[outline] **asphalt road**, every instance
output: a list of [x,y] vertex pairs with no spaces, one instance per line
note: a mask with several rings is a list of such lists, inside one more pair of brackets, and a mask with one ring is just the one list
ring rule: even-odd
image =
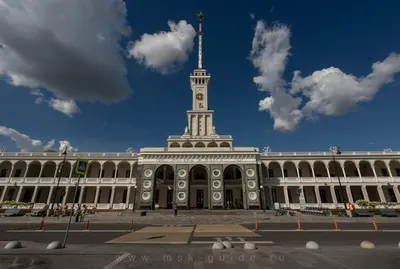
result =
[[[129,223],[89,223],[89,230],[130,230],[131,224]],[[39,229],[40,221],[37,223],[0,223],[0,231],[15,230],[35,230]],[[297,230],[297,223],[258,223],[258,230]],[[374,229],[373,223],[345,223],[337,222],[339,230],[361,230],[370,231]],[[336,228],[333,223],[301,223],[301,229],[306,230],[332,230]],[[65,223],[51,223],[47,224],[45,223],[43,227],[44,230],[66,230],[67,224]],[[400,223],[377,223],[379,230],[400,230]],[[86,229],[86,222],[81,223],[71,223],[70,230],[82,230]],[[137,224],[133,223],[133,230],[137,230],[145,227],[152,226],[147,224]],[[249,229],[255,229],[255,224],[243,224],[243,226]],[[181,227],[190,227],[193,225],[181,225]],[[154,225],[158,227],[163,225]]]

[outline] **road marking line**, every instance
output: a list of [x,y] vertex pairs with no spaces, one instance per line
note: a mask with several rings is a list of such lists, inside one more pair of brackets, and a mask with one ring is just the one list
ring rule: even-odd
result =
[[129,253],[125,253],[123,254],[115,259],[115,260],[110,263],[104,267],[102,268],[105,269],[112,269],[114,267],[123,260],[131,254]]

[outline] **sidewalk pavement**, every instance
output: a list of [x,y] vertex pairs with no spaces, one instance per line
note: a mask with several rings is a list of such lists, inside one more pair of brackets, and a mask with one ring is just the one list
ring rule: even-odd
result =
[[[167,224],[172,225],[178,224],[182,225],[189,224],[245,224],[254,223],[256,219],[260,223],[293,223],[299,220],[303,223],[332,223],[335,218],[338,222],[349,223],[371,223],[371,217],[347,218],[349,217],[320,216],[306,215],[300,214],[296,216],[277,216],[267,213],[256,213],[252,215],[216,215],[204,213],[204,215],[185,215],[178,212],[178,216],[173,216],[173,212],[169,215],[149,212],[145,217],[138,214],[134,214],[122,212],[108,212],[106,213],[99,213],[85,216],[84,222],[89,221],[92,223],[128,223],[132,221],[136,224],[163,225]],[[39,223],[42,219],[38,217],[31,217],[23,216],[21,217],[0,217],[0,223]],[[374,220],[378,223],[400,223],[400,218],[390,218],[378,216],[374,216]],[[45,217],[45,223],[67,223],[70,217]]]

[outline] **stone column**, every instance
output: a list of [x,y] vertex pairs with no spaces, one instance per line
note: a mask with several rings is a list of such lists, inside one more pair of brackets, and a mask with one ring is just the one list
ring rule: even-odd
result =
[[15,200],[17,202],[19,202],[20,198],[23,188],[23,186],[19,186],[18,192]]
[[78,203],[78,204],[82,204],[83,195],[85,190],[85,186],[82,186],[80,192]]
[[69,182],[71,180],[74,170],[74,166],[75,165],[71,164],[71,169],[69,177]]
[[326,167],[326,164],[325,167],[327,171],[327,174],[330,181],[331,179],[329,168],[329,163]]
[[268,188],[270,200],[270,204],[272,208],[274,205],[274,201],[272,192],[272,188],[270,185]]
[[312,175],[314,179],[314,182],[316,180],[314,168],[314,163],[311,167]]
[[11,179],[12,177],[13,171],[14,173],[15,164],[12,164],[12,167],[8,178]]
[[34,190],[31,200],[32,203],[35,203],[36,199],[37,192],[39,187],[37,185],[36,187],[35,185]]
[[0,202],[3,202],[6,194],[8,190],[8,186],[4,186],[4,188],[1,195]]
[[298,164],[296,164],[297,177],[300,178],[300,174]]
[[67,199],[69,191],[69,186],[66,186],[65,189],[65,194],[63,198],[62,204],[65,205],[67,203]]
[[44,167],[43,163],[42,165],[41,163],[41,170],[40,168],[39,178],[41,178],[43,173]]
[[375,166],[373,165],[370,167],[372,168],[375,179],[377,179],[377,174],[376,173]]
[[354,203],[353,197],[351,191],[351,186],[346,186],[345,189],[346,187],[346,192],[348,199],[347,199],[349,203]]
[[396,185],[392,187],[394,188],[393,189],[397,202],[400,202],[400,194],[399,189],[398,187],[400,186]]
[[125,208],[128,209],[129,209],[129,203],[131,190],[131,186],[128,186],[127,189],[127,193],[126,204]]
[[367,190],[367,186],[363,185],[362,187],[361,185],[361,189],[364,197],[364,200],[369,201],[370,201],[369,198],[368,192]]
[[100,186],[97,186],[96,189],[95,196],[94,205],[96,208],[99,200],[99,198]]
[[344,179],[347,180],[347,178],[345,170],[345,164],[342,165],[344,166],[341,166],[343,174]]
[[386,163],[385,161],[385,165],[387,169],[391,179],[393,182],[393,178],[392,173],[390,167],[390,163]]
[[360,179],[361,177],[362,179],[361,171],[360,173],[359,165],[356,166]]
[[381,202],[386,202],[386,199],[383,192],[382,186],[377,186],[377,189]]
[[25,168],[24,174],[24,178],[28,177],[27,176],[27,175],[29,168],[29,164],[27,164]]
[[336,195],[334,186],[330,186],[330,189],[333,202],[336,208],[337,206],[338,208],[338,203]]
[[319,186],[315,186],[315,193],[316,199],[318,206],[322,207],[320,206],[322,206],[321,198],[319,190]]
[[55,187],[51,186],[49,192],[47,199],[47,200],[46,204],[49,205],[50,205],[51,200],[53,191],[53,188]]
[[115,192],[115,186],[112,186],[112,190],[110,199],[110,203],[109,204],[111,209],[113,209],[114,198]]
[[284,192],[285,204],[286,207],[290,207],[290,203],[288,193],[288,187],[286,186],[282,187],[284,188]]

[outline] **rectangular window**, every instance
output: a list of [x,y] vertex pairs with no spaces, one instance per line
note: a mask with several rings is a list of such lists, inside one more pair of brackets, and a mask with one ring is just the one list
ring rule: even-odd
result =
[[387,169],[383,168],[381,170],[383,176],[385,177],[389,176],[388,173]]
[[113,170],[112,174],[112,178],[116,177],[115,176],[115,170]]
[[288,173],[287,169],[284,169],[284,177],[288,177]]
[[268,169],[269,177],[272,178],[274,177],[274,174],[273,169]]
[[396,171],[395,169],[397,176],[400,176],[400,168],[396,168]]
[[21,169],[17,169],[15,172],[14,177],[20,177],[21,175]]
[[128,178],[130,177],[130,170],[126,170],[126,172],[125,177]]
[[2,169],[0,173],[0,177],[6,177],[7,171],[7,169]]

